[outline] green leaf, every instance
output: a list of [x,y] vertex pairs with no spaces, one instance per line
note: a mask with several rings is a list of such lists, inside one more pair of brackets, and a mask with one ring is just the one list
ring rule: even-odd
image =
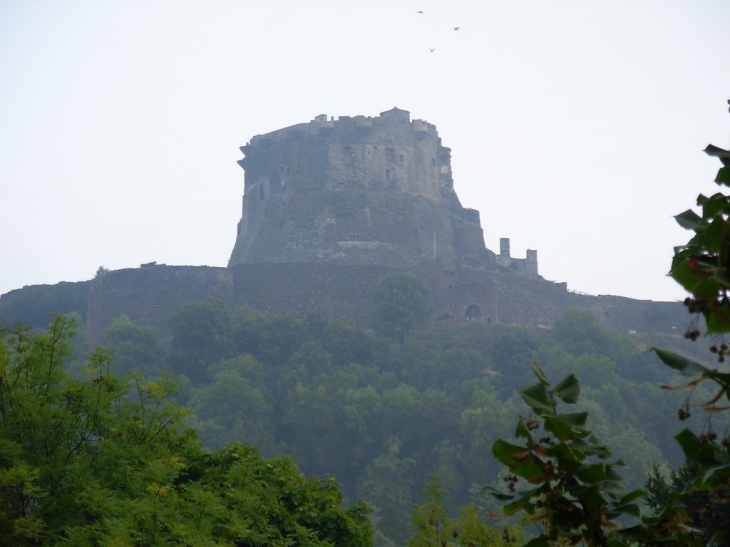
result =
[[716,490],[730,484],[730,465],[723,465],[723,466],[715,469],[707,476],[705,478],[703,482],[703,488],[710,490]]
[[580,385],[579,381],[574,374],[570,374],[556,385],[552,391],[566,403],[571,404],[577,403],[580,392]]
[[545,385],[541,383],[524,389],[520,391],[520,394],[527,405],[531,407],[535,413],[542,416],[546,414],[551,415],[556,404],[556,402],[551,398]]
[[697,205],[702,207],[703,213],[703,218],[708,219],[720,216],[725,212],[729,204],[728,197],[719,192],[708,198],[700,194],[697,199]]
[[695,298],[711,300],[717,298],[718,292],[725,288],[717,281],[713,277],[717,270],[713,270],[713,271],[701,274],[701,279],[692,291]]
[[561,441],[571,440],[577,436],[569,424],[563,420],[552,416],[546,416],[544,424],[544,430],[553,434]]
[[554,457],[559,461],[559,465],[562,471],[563,470],[571,472],[580,467],[582,462],[585,457],[582,453],[576,453],[565,441],[549,447],[546,452],[549,456]]
[[715,182],[718,184],[723,184],[726,186],[730,186],[730,167],[720,167],[720,169],[717,173],[717,175],[715,178]]
[[612,509],[617,513],[629,514],[636,517],[640,517],[640,510],[638,505],[634,504],[625,504]]
[[718,253],[721,251],[723,242],[727,229],[727,222],[721,216],[713,219],[705,233],[705,240],[704,240],[706,249],[714,253]]
[[482,493],[487,492],[500,501],[508,501],[514,499],[515,496],[513,495],[506,494],[499,490],[495,488],[488,485],[486,485],[481,488],[480,492]]
[[715,181],[718,184],[723,184],[730,187],[730,167],[721,167],[718,172]]
[[726,270],[720,269],[713,273],[712,279],[726,286],[730,286],[730,276]]
[[728,166],[730,165],[730,151],[725,150],[711,144],[709,144],[704,151],[707,155],[717,157],[722,161],[723,165]]
[[530,362],[530,366],[533,372],[542,385],[546,385],[544,386],[549,386],[550,384],[546,376],[542,370],[536,362]]
[[[623,479],[619,478],[618,480],[609,480],[603,481],[601,485],[604,491],[613,499],[619,499],[623,498],[626,494],[626,489],[623,483]],[[609,474],[607,471],[607,478]],[[615,472],[611,474],[615,475]]]
[[586,428],[588,413],[586,412],[581,412],[577,413],[561,413],[558,417],[572,426],[574,430],[585,432],[589,431]]
[[523,437],[521,438],[531,439],[532,437],[523,419],[521,417],[518,422],[517,429],[516,427],[515,437],[518,438]]
[[[501,439],[497,439],[492,447],[492,452],[495,458],[503,464],[511,468],[521,464],[528,457],[530,463],[535,460],[529,455],[529,452],[527,448],[511,444]],[[523,456],[526,452],[528,455]]]
[[[730,318],[721,313],[722,310],[715,313],[712,313],[707,321],[707,334],[722,334],[730,332]],[[729,310],[723,310],[726,312]]]
[[619,500],[619,505],[624,505],[632,502],[640,498],[648,496],[648,491],[641,489],[637,489],[630,492]]
[[[606,465],[606,481],[609,482],[622,483],[624,479],[615,469],[615,465]],[[628,501],[624,502],[628,504]],[[622,494],[622,496],[626,494]]]
[[661,360],[669,367],[678,371],[684,376],[694,376],[704,374],[710,370],[698,363],[675,353],[664,350],[658,348],[652,347],[650,351],[654,351]]
[[588,507],[600,508],[606,501],[601,492],[599,485],[595,484],[590,484],[592,485],[579,489],[577,492],[581,497],[584,504]]
[[595,484],[606,479],[606,471],[603,463],[598,463],[596,464],[583,466],[583,467],[575,472],[575,475],[582,481],[589,484]]
[[693,293],[696,288],[702,281],[705,277],[689,267],[688,258],[683,255],[679,257],[675,257],[669,275],[687,291]]
[[534,505],[530,503],[525,499],[519,499],[511,503],[503,506],[503,512],[505,515],[512,514],[522,509],[523,509],[531,515],[534,510]]
[[585,440],[575,440],[573,444],[589,455],[594,455],[602,459],[610,457],[612,453],[607,444],[595,435],[590,433]]
[[[513,471],[517,476],[533,483],[542,480],[548,480],[543,469],[540,465],[533,463],[530,464],[513,467]],[[530,458],[530,462],[534,462],[534,458]]]
[[696,232],[703,232],[706,228],[706,222],[698,215],[690,209],[674,217],[678,224],[685,229],[690,229]]
[[684,452],[686,457],[690,462],[698,464],[702,466],[716,466],[721,464],[717,457],[715,449],[710,444],[702,443],[697,436],[688,429],[684,429],[674,437]]

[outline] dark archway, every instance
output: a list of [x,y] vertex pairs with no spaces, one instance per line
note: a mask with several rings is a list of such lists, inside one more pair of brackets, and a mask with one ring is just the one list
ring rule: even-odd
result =
[[472,304],[467,307],[465,313],[465,319],[467,322],[474,321],[482,321],[482,315],[479,306]]

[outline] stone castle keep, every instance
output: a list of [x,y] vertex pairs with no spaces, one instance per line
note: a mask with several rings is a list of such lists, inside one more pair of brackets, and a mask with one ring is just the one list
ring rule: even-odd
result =
[[[327,120],[327,115],[318,116],[312,121],[254,137],[242,150],[246,157],[238,163],[246,170],[242,219],[238,226],[238,238],[228,265],[299,262],[332,264],[402,266],[437,264],[443,269],[454,270],[457,265],[493,269],[499,265],[494,254],[485,248],[478,211],[463,208],[454,190],[451,168],[451,150],[442,145],[435,126],[421,120],[410,120],[409,112],[395,108],[375,118],[360,116]],[[533,252],[528,272],[537,276],[536,256]]]
[[114,271],[87,282],[27,287],[0,296],[0,318],[34,324],[23,316],[21,300],[34,294],[56,313],[80,312],[93,342],[99,342],[106,327],[122,312],[141,325],[155,326],[163,339],[167,338],[166,317],[184,303],[216,297],[232,305],[242,303],[263,314],[290,313],[299,317],[317,311],[328,317],[366,324],[372,293],[379,277],[393,271],[414,271],[429,287],[435,320],[476,321],[548,327],[569,305],[592,310],[601,323],[618,330],[672,332],[686,327],[686,313],[679,303],[641,301],[612,296],[590,296],[568,292],[566,284],[547,281],[539,276],[536,250],[527,250],[526,259],[511,258],[509,239],[502,238],[498,255],[485,247],[478,211],[462,207],[454,189],[450,149],[442,145],[435,126],[422,120],[411,120],[409,112],[395,108],[372,118],[363,116],[331,118],[321,114],[311,121],[253,137],[241,150],[245,157],[238,162],[245,171],[242,217],[238,225],[236,242],[227,268],[152,265]]

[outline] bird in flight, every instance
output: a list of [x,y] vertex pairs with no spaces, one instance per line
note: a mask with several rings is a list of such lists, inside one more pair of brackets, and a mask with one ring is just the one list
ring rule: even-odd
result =
[[433,48],[428,50],[432,53],[434,52],[436,48]]
[[424,12],[419,10],[420,11],[415,12],[418,14],[424,14]]
[[455,31],[459,31],[460,30],[460,26],[459,28],[458,26],[454,28]]

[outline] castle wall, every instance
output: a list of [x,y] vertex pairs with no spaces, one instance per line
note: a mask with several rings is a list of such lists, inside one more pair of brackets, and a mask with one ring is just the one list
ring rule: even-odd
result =
[[[684,333],[690,317],[681,303],[644,301],[615,296],[592,296],[567,292],[565,285],[517,275],[485,272],[467,268],[451,271],[432,265],[393,268],[381,265],[338,265],[306,263],[243,264],[230,268],[167,266],[117,270],[85,283],[28,287],[0,296],[0,317],[11,320],[14,310],[29,309],[44,321],[34,326],[46,326],[49,312],[79,311],[85,318],[92,343],[100,344],[104,330],[123,313],[140,325],[156,327],[160,339],[164,344],[170,341],[166,318],[186,302],[200,302],[212,297],[231,305],[247,305],[254,311],[269,316],[287,313],[300,318],[317,311],[326,317],[350,321],[359,326],[367,326],[373,292],[380,277],[392,271],[411,271],[420,277],[429,288],[434,320],[462,321],[473,320],[486,324],[514,324],[535,327],[549,327],[570,306],[591,310],[601,324],[618,331]],[[39,308],[45,301],[50,307],[66,301],[72,293],[74,303],[89,301],[85,315],[82,309]]]
[[229,304],[233,302],[233,279],[229,269],[203,266],[157,266],[134,269],[125,269],[109,272],[91,281],[88,304],[87,319],[87,332],[93,344],[100,344],[104,332],[114,319],[124,314],[139,325],[156,327],[159,340],[168,343],[170,336],[166,318],[186,302],[200,302],[212,297],[220,299]]
[[435,262],[450,270],[463,261],[485,264],[492,256],[485,248],[478,212],[462,208],[453,189],[449,149],[442,146],[435,126],[421,120],[411,120],[407,111],[394,109],[374,118],[344,116],[335,121],[319,115],[313,121],[254,137],[242,150],[246,157],[239,162],[245,171],[243,210],[236,243],[229,265],[258,263],[311,262],[342,264],[377,264],[391,266],[410,266]]
[[90,280],[81,282],[63,282],[53,285],[33,285],[11,291],[0,296],[0,319],[4,320],[9,327],[19,322],[37,329],[47,328],[52,314],[57,314],[61,315],[76,312],[85,322],[89,298]]

